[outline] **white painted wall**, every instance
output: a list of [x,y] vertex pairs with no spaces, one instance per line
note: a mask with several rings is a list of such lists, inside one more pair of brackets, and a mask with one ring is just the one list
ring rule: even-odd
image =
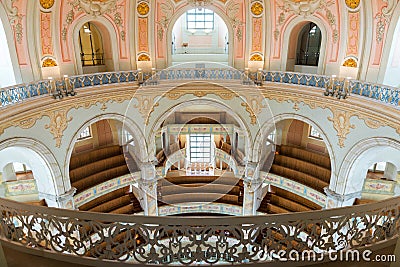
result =
[[397,87],[400,87],[400,19],[396,27],[395,34],[394,33],[391,49],[384,79],[384,84]]
[[0,41],[0,54],[0,88],[10,86],[16,84],[16,81],[12,63],[8,46],[8,43],[4,40],[7,40],[3,25],[1,19],[0,21]]

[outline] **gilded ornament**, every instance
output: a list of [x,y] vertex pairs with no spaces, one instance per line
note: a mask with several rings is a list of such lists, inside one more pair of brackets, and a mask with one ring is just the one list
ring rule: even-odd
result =
[[140,2],[137,6],[137,11],[139,15],[144,16],[148,14],[150,9],[149,5],[147,4],[149,3],[144,2]]
[[54,4],[55,1],[53,0],[40,0],[40,4],[42,8],[46,9],[50,9]]
[[346,60],[343,64],[343,66],[347,67],[351,67],[356,68],[358,65],[356,60],[352,58],[350,58]]
[[142,54],[138,57],[138,61],[150,61],[151,60],[149,56],[146,54]]
[[253,15],[258,16],[262,14],[263,10],[263,5],[259,2],[254,2],[251,7],[251,11]]
[[42,64],[42,67],[52,67],[57,66],[57,64],[55,60],[51,58],[48,58],[44,60]]
[[263,61],[263,60],[262,56],[258,54],[255,54],[251,56],[250,61]]
[[360,0],[345,0],[345,2],[348,7],[348,8],[352,9],[356,9],[359,5],[360,4]]

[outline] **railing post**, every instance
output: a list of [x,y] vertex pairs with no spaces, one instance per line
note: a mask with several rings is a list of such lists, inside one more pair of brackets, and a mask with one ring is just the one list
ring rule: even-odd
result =
[[56,82],[53,78],[54,77],[48,77],[48,79],[50,83],[50,89],[51,93],[55,99],[59,99],[63,98],[62,92],[61,92],[58,87],[57,89]]
[[73,86],[71,86],[68,75],[63,75],[63,80],[64,84],[65,94],[67,96],[72,96],[76,95],[76,93],[73,88]]
[[141,85],[143,84],[143,73],[142,69],[138,69],[137,72],[138,70],[138,84]]
[[143,198],[144,205],[143,209],[145,215],[150,216],[158,216],[157,191],[157,179],[155,166],[156,162],[146,162],[141,164],[141,178],[139,182],[139,187],[141,195],[141,198]]
[[243,216],[247,216],[256,215],[257,205],[257,200],[258,190],[261,190],[262,181],[259,178],[259,174],[258,163],[254,162],[247,162],[245,169],[245,177],[243,180],[244,185],[243,208]]

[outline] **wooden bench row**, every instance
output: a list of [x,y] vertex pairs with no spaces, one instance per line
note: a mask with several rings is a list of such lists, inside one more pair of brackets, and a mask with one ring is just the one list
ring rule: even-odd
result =
[[273,194],[271,196],[271,204],[273,204],[280,207],[292,212],[297,212],[310,211],[311,209],[305,206],[293,201],[277,195]]
[[171,185],[160,187],[159,190],[162,196],[177,194],[190,193],[196,193],[200,194],[205,193],[214,193],[234,195],[239,195],[241,190],[239,186],[226,185],[222,184],[195,183],[193,184],[187,184]]
[[312,163],[282,155],[276,155],[275,157],[274,164],[289,168],[295,170],[308,174],[328,183],[329,183],[331,175],[331,171],[330,170],[323,167],[321,167]]
[[329,156],[324,155],[300,148],[290,146],[282,145],[278,148],[278,150],[281,155],[285,155],[294,158],[312,163],[330,170],[331,168],[330,160]]
[[77,181],[72,183],[72,186],[76,188],[78,193],[97,185],[101,183],[117,177],[129,174],[129,170],[126,164],[124,163],[123,165],[119,166],[109,169],[103,171],[86,177]]
[[74,169],[91,163],[97,161],[107,158],[123,154],[123,150],[120,146],[116,145],[117,146],[110,146],[98,148],[94,150],[87,152],[76,154],[71,157],[70,164],[69,169],[70,167],[70,171]]
[[116,198],[126,195],[129,189],[129,185],[125,187],[121,188],[108,193],[96,198],[93,200],[78,207],[80,211],[88,211],[98,206],[108,202]]
[[164,204],[174,204],[192,202],[217,202],[238,205],[239,203],[239,196],[222,194],[214,193],[185,193],[181,194],[177,194],[164,196],[159,200],[161,205]]
[[126,164],[125,158],[124,155],[120,154],[121,155],[118,155],[92,162],[83,166],[74,169],[70,171],[70,177],[71,183],[73,183],[79,180],[103,171]]
[[320,192],[324,193],[324,187],[330,186],[328,185],[330,184],[326,182],[307,174],[300,171],[293,170],[293,169],[274,164],[273,164],[271,168],[271,173],[273,173],[286,178],[296,181],[312,188]]
[[301,204],[311,209],[312,210],[320,210],[323,208],[322,207],[315,203],[296,194],[280,188],[278,187],[272,187],[272,191],[277,195],[293,201]]
[[206,183],[230,185],[235,185],[239,183],[240,179],[230,176],[177,176],[175,177],[168,177],[165,179],[159,181],[159,185],[161,186],[165,186],[173,184],[177,185],[180,184],[191,184]]

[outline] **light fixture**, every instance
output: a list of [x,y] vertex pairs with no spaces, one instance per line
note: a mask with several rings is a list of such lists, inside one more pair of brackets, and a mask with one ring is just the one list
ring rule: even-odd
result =
[[328,83],[326,83],[326,89],[324,93],[325,96],[329,96],[336,97],[339,99],[343,98],[344,100],[349,95],[350,83],[351,77],[347,77],[343,79],[339,79],[336,75],[332,75]]

